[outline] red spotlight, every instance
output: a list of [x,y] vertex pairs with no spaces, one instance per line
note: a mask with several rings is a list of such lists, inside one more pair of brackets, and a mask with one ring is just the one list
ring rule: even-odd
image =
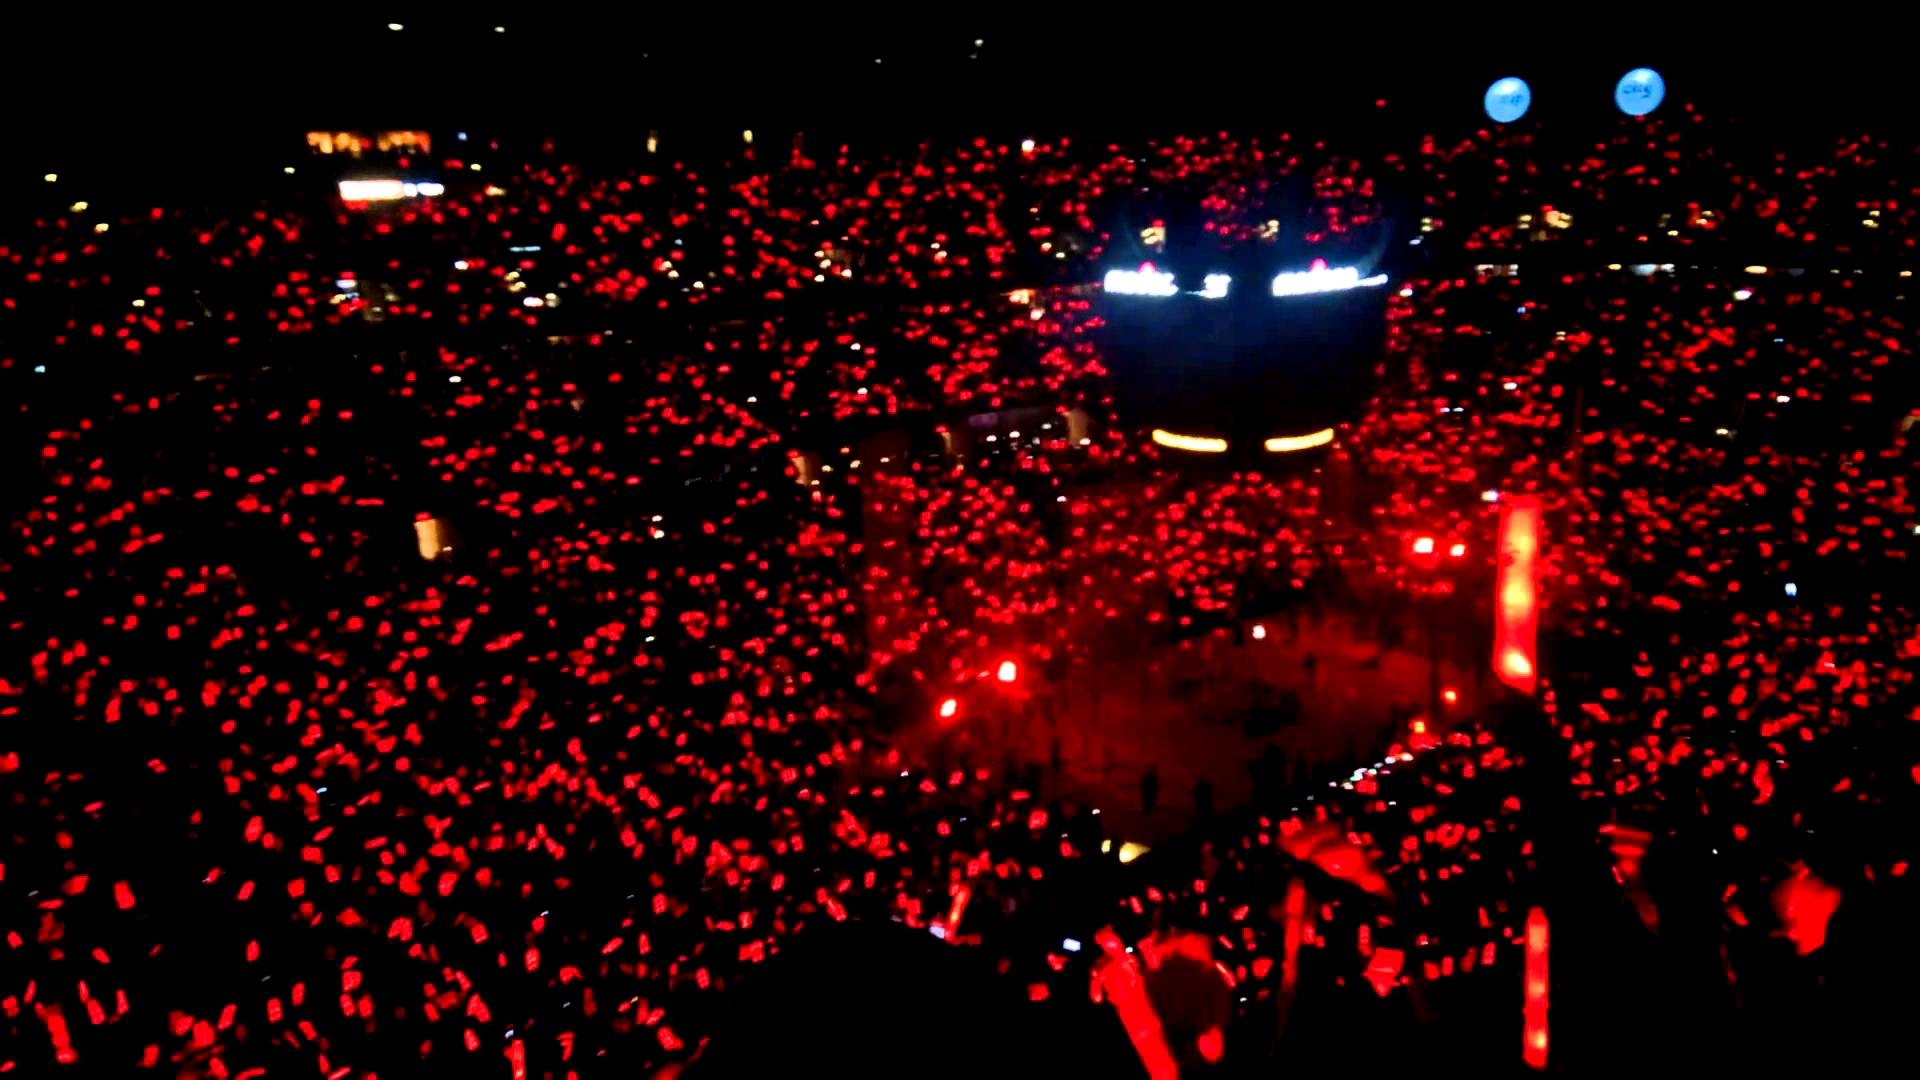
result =
[[1449,550],[1449,555],[1454,558],[1460,558],[1465,555],[1467,549],[1465,543],[1454,543]]
[[957,715],[959,704],[957,699],[949,697],[943,700],[938,707],[938,714],[940,718],[950,720]]
[[1435,538],[1428,536],[1423,536],[1415,539],[1412,548],[1413,553],[1420,555],[1430,555],[1434,553],[1436,545]]
[[997,678],[1001,683],[1013,683],[1018,678],[1018,668],[1013,660],[1004,660],[998,665]]
[[1254,640],[1264,640],[1268,634],[1263,624],[1255,624],[1252,629],[1252,636]]
[[1457,704],[1459,695],[1457,690],[1452,688],[1448,688],[1443,691],[1442,697],[1445,703],[1449,705]]

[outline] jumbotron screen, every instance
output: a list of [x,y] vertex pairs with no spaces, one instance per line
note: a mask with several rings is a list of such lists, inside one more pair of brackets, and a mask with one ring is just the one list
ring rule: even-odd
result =
[[1397,286],[1391,228],[1384,214],[1357,214],[1331,229],[1310,196],[1290,196],[1279,184],[1263,198],[1243,200],[1229,216],[1218,198],[1203,195],[1186,214],[1172,198],[1140,199],[1119,214],[1101,277],[1102,346],[1113,376],[1122,422],[1146,432],[1171,449],[1243,457],[1310,449],[1331,442],[1330,430],[1354,417],[1366,393],[1384,343],[1386,299]]

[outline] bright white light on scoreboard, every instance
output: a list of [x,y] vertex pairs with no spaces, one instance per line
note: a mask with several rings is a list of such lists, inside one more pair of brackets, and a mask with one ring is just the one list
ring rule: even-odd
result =
[[1309,433],[1293,436],[1283,436],[1266,439],[1264,445],[1267,451],[1273,453],[1290,453],[1327,445],[1334,441],[1335,435],[1333,427]]
[[1104,276],[1103,285],[1107,292],[1119,295],[1165,297],[1175,295],[1177,291],[1172,272],[1156,271],[1149,262],[1137,270],[1111,270]]
[[1351,289],[1384,285],[1388,279],[1384,273],[1362,278],[1357,268],[1316,266],[1306,271],[1284,272],[1276,275],[1272,282],[1271,291],[1274,297],[1285,297],[1342,291]]
[[1196,295],[1209,299],[1215,299],[1224,298],[1227,294],[1232,280],[1230,275],[1224,274],[1208,274],[1203,280],[1203,288],[1197,291]]
[[1151,440],[1157,445],[1171,449],[1197,453],[1225,453],[1229,446],[1226,439],[1214,437],[1194,436],[1171,432],[1161,429],[1153,429],[1150,433]]

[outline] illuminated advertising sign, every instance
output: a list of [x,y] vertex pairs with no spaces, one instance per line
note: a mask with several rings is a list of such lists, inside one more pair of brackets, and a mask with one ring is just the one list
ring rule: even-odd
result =
[[325,155],[341,154],[354,157],[358,157],[370,150],[383,153],[408,152],[430,153],[432,140],[429,133],[422,131],[378,131],[371,135],[355,132],[310,131],[306,136],[307,145],[315,153]]

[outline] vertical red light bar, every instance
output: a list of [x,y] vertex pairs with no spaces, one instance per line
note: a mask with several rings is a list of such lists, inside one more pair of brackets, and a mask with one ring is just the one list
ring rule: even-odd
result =
[[1106,956],[1097,971],[1105,997],[1114,1007],[1151,1080],[1178,1080],[1179,1069],[1166,1039],[1164,1029],[1147,993],[1145,983],[1134,960],[1111,927],[1105,927],[1097,934],[1095,940]]
[[1285,917],[1283,939],[1282,980],[1281,991],[1285,994],[1292,994],[1297,986],[1299,953],[1304,934],[1306,895],[1303,883],[1296,877],[1289,884],[1285,895],[1284,908]]
[[1544,1070],[1547,1064],[1548,1034],[1549,926],[1543,910],[1536,906],[1529,911],[1526,925],[1524,973],[1523,1038],[1523,1059],[1526,1065],[1535,1070]]
[[972,890],[970,883],[963,882],[955,886],[946,924],[947,937],[949,941],[955,940],[961,920],[970,901]]
[[1503,501],[1500,515],[1499,556],[1495,604],[1494,672],[1503,683],[1524,692],[1533,693],[1537,679],[1536,644],[1538,613],[1538,561],[1542,510],[1538,497],[1522,496]]

